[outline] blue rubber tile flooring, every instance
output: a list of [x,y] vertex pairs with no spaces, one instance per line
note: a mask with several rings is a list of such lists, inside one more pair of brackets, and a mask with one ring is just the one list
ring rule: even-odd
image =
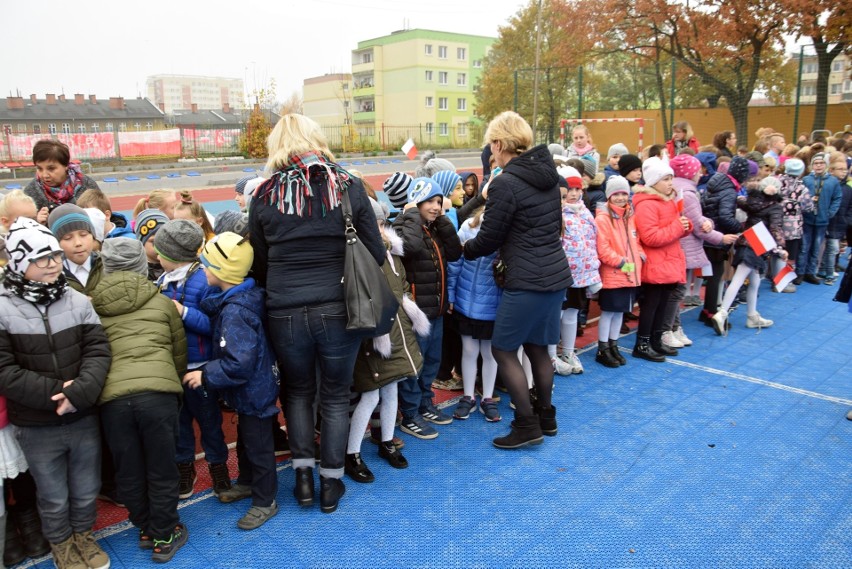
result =
[[[375,484],[359,485],[346,478],[347,491],[336,514],[324,515],[317,506],[301,510],[292,498],[293,474],[286,462],[279,471],[279,514],[258,530],[245,533],[234,526],[249,502],[221,505],[208,491],[182,503],[181,515],[190,530],[190,541],[168,566],[175,568],[356,567],[781,567],[852,567],[852,423],[844,417],[852,406],[850,379],[852,316],[845,305],[830,302],[837,287],[802,285],[796,294],[774,294],[762,287],[759,310],[777,324],[759,331],[744,328],[745,306],[732,313],[733,330],[723,338],[696,321],[697,310],[683,313],[684,327],[696,344],[662,365],[628,358],[628,365],[611,371],[595,363],[592,349],[581,354],[585,374],[557,378],[553,402],[558,408],[559,434],[537,447],[515,451],[495,450],[490,439],[507,431],[512,414],[504,393],[500,423],[486,423],[481,413],[439,428],[440,436],[431,442],[404,436],[410,469],[394,470],[378,457],[376,447],[365,440],[362,454],[376,476]],[[152,567],[148,554],[136,548],[137,531],[126,523],[98,532],[116,567]],[[634,337],[621,338],[622,349],[629,353]],[[52,567],[49,557],[37,566]]]

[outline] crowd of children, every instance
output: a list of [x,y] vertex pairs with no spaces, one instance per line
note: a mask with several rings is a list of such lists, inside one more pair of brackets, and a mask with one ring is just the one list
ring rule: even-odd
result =
[[[108,568],[109,558],[92,537],[98,492],[124,505],[153,561],[166,562],[188,541],[188,530],[177,513],[178,500],[191,496],[197,479],[193,422],[197,424],[215,495],[224,503],[251,498],[251,505],[236,525],[254,530],[278,512],[275,456],[279,448],[278,403],[286,398],[265,323],[265,292],[250,275],[254,252],[247,235],[247,209],[263,178],[251,176],[235,184],[237,208],[212,219],[190,192],[154,191],[137,205],[131,221],[111,208],[109,198],[71,164],[67,146],[43,140],[32,151],[39,175],[25,190],[8,193],[0,202],[5,267],[0,295],[0,471],[15,498],[7,516],[2,505],[7,565],[52,551],[57,568]],[[775,292],[793,293],[800,282],[832,284],[839,274],[841,245],[852,234],[852,183],[849,178],[852,135],[791,149],[775,131],[762,132],[753,151],[737,146],[733,132],[718,133],[712,146],[700,146],[687,123],[676,123],[672,140],[640,158],[620,143],[609,148],[605,168],[587,127],[575,127],[570,147],[549,146],[562,198],[551,205],[562,219],[561,242],[573,281],[562,297],[560,343],[547,346],[552,369],[562,375],[584,373],[574,345],[594,301],[600,306],[596,362],[610,369],[628,364],[616,343],[639,302],[639,328],[632,356],[658,363],[692,343],[681,326],[680,306],[703,306],[698,318],[723,336],[731,327],[731,309],[744,301],[748,329],[774,325],[757,311],[759,281],[791,266],[799,277]],[[387,250],[383,271],[401,305],[391,333],[361,343],[353,379],[353,405],[344,470],[357,483],[376,480],[360,453],[365,432],[378,444],[378,455],[396,469],[409,466],[393,429],[399,414],[401,432],[427,441],[440,435],[434,426],[468,419],[478,410],[487,422],[500,422],[498,386],[501,374],[490,345],[504,294],[505,261],[498,252],[466,259],[465,243],[474,243],[488,214],[488,187],[502,169],[491,154],[494,143],[483,150],[483,180],[430,153],[413,177],[399,171],[384,181],[384,193],[394,212],[378,200],[370,202]],[[232,485],[222,424],[222,404],[237,412],[238,477]],[[775,240],[776,248],[758,252],[742,232],[761,223]],[[463,392],[451,415],[435,406],[434,386]]]

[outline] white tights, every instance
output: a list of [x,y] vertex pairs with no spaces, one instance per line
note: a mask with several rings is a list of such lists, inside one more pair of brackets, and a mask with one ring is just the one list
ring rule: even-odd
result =
[[462,335],[462,371],[464,391],[464,395],[468,397],[474,397],[478,357],[482,355],[482,370],[483,398],[489,399],[493,397],[497,371],[497,363],[492,354],[490,340],[479,340],[472,337]]
[[601,342],[606,342],[610,340],[618,340],[620,335],[620,331],[623,319],[623,312],[614,312],[602,311],[598,323],[598,340]]
[[[568,355],[574,352],[576,340],[579,309],[569,308],[562,311],[561,318],[561,329],[562,353]],[[551,359],[557,357],[557,345],[548,345],[548,353]]]
[[383,442],[392,441],[395,425],[398,403],[397,387],[398,381],[394,382],[372,391],[362,393],[360,400],[353,413],[350,423],[350,428],[347,449],[347,454],[359,453],[364,436],[372,413],[381,399],[380,411],[381,429],[381,438]]
[[728,311],[733,303],[739,290],[748,277],[749,283],[746,296],[747,302],[747,314],[752,315],[757,313],[757,300],[759,284],[761,279],[759,272],[743,263],[740,263],[737,267],[733,277],[724,294],[722,302],[722,308]]

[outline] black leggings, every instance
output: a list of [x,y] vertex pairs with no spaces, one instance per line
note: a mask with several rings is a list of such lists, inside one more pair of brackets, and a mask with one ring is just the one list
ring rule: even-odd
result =
[[677,285],[675,282],[671,284],[642,284],[642,296],[639,300],[640,312],[638,331],[638,336],[643,337],[650,337],[652,333],[658,332],[662,332],[664,328],[668,298],[671,293]]
[[706,247],[704,249],[712,267],[713,275],[706,278],[706,286],[704,304],[704,309],[713,315],[717,311],[720,300],[720,293],[723,274],[725,266],[725,262],[728,256],[728,251],[725,249]]
[[[516,350],[510,351],[499,350],[492,347],[492,354],[497,362],[500,375],[516,408],[516,416],[529,416],[534,414],[530,398],[528,385],[526,376]],[[531,363],[534,385],[536,389],[540,408],[548,410],[551,406],[551,400],[554,370],[548,354],[547,347],[533,344],[524,344],[523,348]]]

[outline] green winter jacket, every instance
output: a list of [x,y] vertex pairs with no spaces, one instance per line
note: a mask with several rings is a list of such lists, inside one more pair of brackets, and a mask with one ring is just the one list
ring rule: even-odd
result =
[[358,392],[372,391],[399,379],[418,375],[423,363],[422,357],[412,325],[411,320],[403,309],[402,298],[409,290],[404,267],[400,256],[402,252],[402,240],[391,229],[382,235],[390,253],[382,268],[393,292],[400,304],[395,322],[389,334],[391,353],[390,358],[385,358],[375,350],[373,337],[363,341],[358,354],[354,370],[354,382],[353,389]]
[[114,356],[98,403],[103,404],[120,397],[147,392],[160,392],[182,394],[181,378],[187,369],[187,347],[183,323],[172,301],[160,293],[155,285],[142,275],[122,271],[103,276],[92,292],[92,302],[106,332]]

